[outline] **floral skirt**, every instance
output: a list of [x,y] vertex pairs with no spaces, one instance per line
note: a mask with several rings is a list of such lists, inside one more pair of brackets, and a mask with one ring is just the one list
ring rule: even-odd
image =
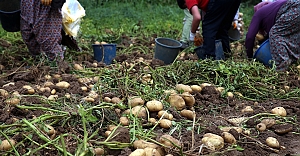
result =
[[275,63],[277,71],[283,71],[287,70],[290,64],[296,61],[300,58],[300,0],[288,0],[279,10],[277,14],[276,19],[275,25],[271,29],[269,35],[271,55]]

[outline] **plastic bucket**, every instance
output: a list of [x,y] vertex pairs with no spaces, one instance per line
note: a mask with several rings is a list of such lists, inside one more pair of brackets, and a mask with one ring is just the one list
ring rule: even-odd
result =
[[94,55],[94,59],[98,61],[98,62],[102,62],[106,64],[106,65],[110,65],[112,62],[112,61],[116,56],[116,44],[93,44],[92,47],[93,47]]
[[[221,40],[216,40],[215,43],[215,60],[221,60],[225,59],[224,53]],[[196,53],[199,59],[206,59],[207,57],[204,50],[202,46],[200,46],[194,49],[194,50]]]
[[260,62],[267,66],[272,67],[272,57],[270,52],[270,48],[269,39],[265,40],[267,41],[264,41],[256,51],[254,54],[253,58],[254,58]]
[[8,31],[9,32],[15,32],[20,31],[20,12],[21,14],[20,7],[20,0],[0,0],[0,14],[1,24],[4,30]]
[[230,40],[233,41],[235,41],[240,40],[241,36],[240,31],[238,29],[234,29],[232,25],[231,27],[228,31],[228,35]]
[[173,62],[176,58],[179,52],[182,45],[181,43],[175,40],[167,38],[156,38],[155,41],[156,42],[154,58],[161,60],[165,63],[163,64],[169,64],[173,63]]

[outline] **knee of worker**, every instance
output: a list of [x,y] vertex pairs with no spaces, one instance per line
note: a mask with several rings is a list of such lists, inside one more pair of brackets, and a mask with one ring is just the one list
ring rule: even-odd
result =
[[42,51],[46,53],[59,53],[63,51],[62,48],[61,44],[58,43],[60,42],[56,42],[46,41],[40,44],[41,51]]

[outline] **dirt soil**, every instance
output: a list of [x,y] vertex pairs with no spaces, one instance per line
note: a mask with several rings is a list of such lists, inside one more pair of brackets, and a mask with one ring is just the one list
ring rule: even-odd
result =
[[[300,100],[280,100],[270,99],[266,101],[253,102],[236,98],[222,98],[219,92],[213,87],[209,86],[204,88],[199,92],[193,92],[196,102],[194,109],[196,113],[196,120],[193,131],[189,128],[193,126],[193,121],[189,122],[183,127],[178,127],[179,131],[175,131],[172,136],[181,141],[183,154],[190,155],[227,155],[254,156],[252,155],[267,156],[300,155]],[[50,91],[56,89],[57,98],[65,97],[66,92],[79,99],[88,95],[88,92],[81,89],[82,85],[75,73],[71,72],[73,69],[68,62],[61,62],[58,68],[53,68],[40,64],[33,66],[28,66],[22,62],[21,58],[8,58],[1,57],[0,63],[5,67],[1,68],[0,85],[0,89],[4,89],[10,93],[17,92],[21,95],[21,103],[28,106],[37,105],[48,108],[56,108],[46,102],[40,97],[49,97],[52,93],[48,91],[42,91],[38,89],[48,81],[54,83],[49,85]],[[8,97],[0,96],[0,122],[2,126],[13,124],[24,119],[30,120],[44,115],[45,111],[38,109],[23,109],[15,105],[9,105],[5,101]],[[202,140],[204,133],[213,133],[221,136],[223,131],[220,129],[223,127],[242,127],[243,131],[239,133],[236,129],[232,128],[229,131],[237,141],[234,145],[226,143],[222,149],[215,151],[203,145]],[[17,149],[20,155],[25,155],[29,149],[35,149],[46,143],[46,142],[27,129],[17,133],[7,134],[17,141]],[[72,137],[72,135],[83,136],[83,129],[74,123],[63,125],[53,123],[56,132],[56,136],[67,133],[70,135],[64,136],[67,151],[74,155],[80,142]],[[115,60],[121,63],[126,61],[129,62],[143,57],[145,61],[150,61],[152,67],[162,66],[163,62],[159,60],[153,59],[153,53],[146,54],[140,53],[137,51],[130,54],[126,54],[118,55]],[[130,134],[127,128],[120,127],[115,131],[116,136],[109,141],[115,141],[123,143],[130,143]],[[84,55],[77,58],[77,63],[80,63],[90,68],[113,68],[99,63],[97,67],[93,66],[94,61],[92,56],[88,55]],[[127,147],[123,149],[110,149],[109,146],[105,146],[106,155],[128,155],[134,150],[133,147]],[[268,118],[276,119],[276,124],[261,132],[256,129],[261,120]],[[59,152],[51,144],[46,148],[42,148],[34,154],[48,156],[58,155]],[[118,111],[104,109],[105,117],[101,119],[104,123],[114,120],[120,115]],[[269,114],[271,110],[276,107],[285,107],[288,116],[284,117],[273,116]],[[279,149],[270,147],[265,143],[267,137],[276,137],[280,145]],[[118,95],[109,92],[103,94],[91,104],[96,105],[106,97],[112,98],[116,96],[122,98]],[[174,116],[174,122],[187,120],[181,116],[180,113],[172,108],[169,108],[169,112]],[[93,138],[96,140],[104,141],[106,128],[102,127]],[[61,81],[66,81],[70,83],[70,87],[62,89],[53,84]],[[154,130],[158,137],[164,133],[168,133],[170,129],[163,129],[157,126]],[[193,53],[179,58],[183,60],[197,60],[197,58]],[[136,42],[136,44],[146,44],[153,52],[154,39],[149,42]],[[175,156],[181,155],[178,149],[173,148],[165,150]],[[70,116],[74,116],[81,120],[75,110],[70,110],[62,108],[62,110],[70,113]],[[36,92],[34,94],[30,94],[27,89],[23,88],[24,85],[31,85]],[[299,87],[300,80],[295,80],[294,77],[290,77],[293,82],[290,87]],[[244,119],[242,123],[237,123],[229,119],[242,117]],[[60,76],[49,80],[44,77],[49,74],[50,75],[60,74]],[[124,40],[119,46],[128,46],[128,41],[124,36]],[[242,111],[247,106],[253,107],[253,112]],[[0,155],[9,155],[14,152],[1,151]],[[95,80],[90,80],[85,85],[97,84]],[[1,45],[7,45],[5,48],[9,48],[13,45],[8,45],[5,41],[1,41]],[[0,140],[5,140],[4,135],[0,135]],[[25,137],[31,135],[31,142]],[[23,125],[17,124],[15,128],[19,128]],[[15,61],[14,65],[10,64],[11,60]],[[97,142],[91,142],[92,145],[97,145]],[[152,117],[158,118],[155,113]],[[8,96],[12,98],[12,93]],[[1,131],[6,129],[1,127]]]

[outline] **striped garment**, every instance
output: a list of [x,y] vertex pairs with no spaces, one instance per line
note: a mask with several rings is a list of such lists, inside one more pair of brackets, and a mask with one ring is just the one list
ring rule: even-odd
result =
[[40,0],[21,0],[21,31],[22,37],[27,46],[30,53],[34,56],[44,53],[50,60],[58,59],[62,60],[64,53],[62,49],[61,42],[62,38],[61,34],[62,24],[62,15],[58,9],[51,9],[51,7],[42,5]]
[[276,17],[276,21],[274,25],[271,29],[269,34],[270,46],[271,55],[276,65],[276,69],[279,71],[283,71],[287,70],[290,64],[297,61],[300,57],[300,25],[299,27],[300,21],[300,0],[288,0],[279,10]]

